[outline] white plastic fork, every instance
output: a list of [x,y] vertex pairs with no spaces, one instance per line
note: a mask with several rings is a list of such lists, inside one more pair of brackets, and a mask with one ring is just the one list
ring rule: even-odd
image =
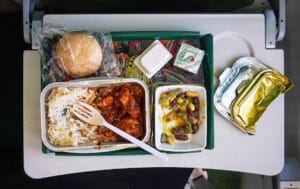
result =
[[159,158],[165,161],[168,161],[168,156],[164,153],[162,153],[150,146],[138,139],[132,136],[120,129],[112,125],[106,121],[103,117],[100,112],[93,107],[83,102],[77,102],[73,107],[71,111],[75,115],[80,119],[83,121],[88,123],[92,125],[101,125],[106,127],[129,141],[154,155]]

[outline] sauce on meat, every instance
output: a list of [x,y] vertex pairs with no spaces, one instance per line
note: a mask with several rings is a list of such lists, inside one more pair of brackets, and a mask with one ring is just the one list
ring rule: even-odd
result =
[[[144,132],[143,126],[143,122],[144,112],[143,113],[144,104],[143,104],[145,96],[143,88],[137,84],[124,84],[119,86],[109,87],[99,87],[98,89],[99,97],[97,98],[96,105],[101,112],[104,118],[110,123],[114,125],[123,130],[129,134],[137,138],[142,137]],[[118,135],[112,132],[106,133],[111,136],[112,135],[117,139],[122,139]]]

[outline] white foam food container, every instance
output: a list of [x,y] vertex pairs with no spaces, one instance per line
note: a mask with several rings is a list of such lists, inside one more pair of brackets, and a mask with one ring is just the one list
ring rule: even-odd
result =
[[149,98],[149,90],[146,84],[142,81],[138,79],[130,78],[105,79],[103,78],[94,78],[92,79],[87,79],[75,80],[67,82],[60,82],[52,83],[46,86],[42,91],[40,97],[41,121],[41,135],[42,141],[45,146],[52,151],[57,152],[87,153],[107,152],[120,150],[122,149],[133,148],[137,147],[136,145],[125,141],[112,142],[107,144],[103,145],[104,147],[99,148],[99,146],[91,142],[87,143],[80,144],[77,146],[73,146],[63,147],[55,146],[49,142],[47,131],[48,130],[47,119],[47,98],[50,93],[52,89],[59,87],[98,87],[113,86],[117,86],[128,83],[135,83],[139,85],[143,88],[145,93],[144,112],[145,117],[144,118],[144,135],[142,139],[143,142],[148,142],[150,135],[150,121]]
[[[155,144],[156,148],[163,151],[180,152],[187,152],[203,150],[206,146],[207,130],[207,109],[206,90],[204,87],[196,85],[167,85],[165,86],[161,86],[156,88],[155,95],[155,126],[154,130],[155,134]],[[189,134],[189,139],[186,141],[180,141],[175,139],[175,143],[173,144],[161,143],[161,136],[163,132],[162,123],[162,116],[170,110],[161,107],[159,101],[161,94],[178,88],[182,88],[183,92],[190,91],[197,92],[198,94],[200,105],[200,118],[202,121],[198,131],[194,134]]]

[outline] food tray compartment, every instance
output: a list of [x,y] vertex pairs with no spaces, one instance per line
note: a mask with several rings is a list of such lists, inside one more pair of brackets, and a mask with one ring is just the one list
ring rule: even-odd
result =
[[137,79],[131,78],[104,79],[102,78],[93,78],[93,79],[73,81],[67,82],[58,82],[47,85],[43,90],[41,94],[40,102],[41,108],[41,134],[43,143],[46,147],[52,151],[58,152],[67,151],[71,152],[75,152],[79,153],[80,151],[97,152],[105,152],[114,151],[122,149],[137,147],[134,144],[123,141],[110,142],[99,145],[95,144],[91,142],[84,143],[77,146],[68,146],[66,147],[56,146],[50,143],[48,135],[48,129],[47,106],[47,101],[48,97],[52,90],[58,87],[67,88],[74,88],[105,87],[114,87],[119,86],[130,83],[137,84],[144,89],[144,102],[142,102],[144,108],[142,111],[144,116],[143,121],[143,127],[144,133],[142,139],[143,142],[148,142],[150,134],[150,122],[149,99],[149,92],[148,88],[145,83]]
[[[206,91],[204,87],[197,85],[188,85],[169,85],[157,87],[155,91],[155,112],[154,116],[155,120],[155,125],[154,129],[155,137],[155,144],[156,148],[164,151],[179,152],[187,152],[203,150],[206,146],[207,138],[207,110]],[[171,102],[166,102],[169,104],[167,108],[163,107],[161,99],[163,94],[171,93],[179,89],[182,89]],[[184,136],[188,136],[187,140],[177,140],[172,131],[172,129],[177,128],[184,127]],[[192,129],[193,126],[188,117],[192,116],[194,120],[197,119],[196,130]],[[193,105],[193,110],[188,113],[189,109],[189,104],[186,103],[186,108],[183,108],[184,100],[189,101],[190,105]],[[186,132],[187,126],[188,121],[192,130],[187,134]],[[193,93],[193,98],[187,96],[187,92]],[[167,141],[163,141],[162,136],[166,137]],[[170,140],[175,144],[169,144]],[[198,114],[196,116],[192,115],[194,113]],[[182,102],[177,103],[181,99]],[[194,96],[196,92],[197,96]],[[181,95],[184,94],[184,97]],[[182,117],[186,116],[186,118]]]

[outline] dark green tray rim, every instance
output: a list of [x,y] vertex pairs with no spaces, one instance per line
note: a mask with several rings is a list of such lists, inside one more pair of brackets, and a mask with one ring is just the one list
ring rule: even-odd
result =
[[[213,36],[210,34],[200,35],[200,32],[186,31],[139,31],[135,32],[111,32],[112,37],[115,41],[138,40],[144,40],[167,39],[200,39],[201,47],[206,53],[202,62],[204,71],[205,82],[205,86],[207,93],[207,140],[206,149],[214,149],[214,119],[213,96],[214,92],[213,83],[213,73],[214,75],[213,66]],[[131,149],[126,149],[118,151],[93,153],[81,153],[59,152],[54,152],[58,155],[70,155],[79,156],[102,155],[131,155],[150,154],[142,149],[136,148]],[[50,153],[52,152],[43,145],[43,153]],[[166,152],[169,153],[183,153],[181,152]],[[186,153],[195,153],[193,152],[183,152]]]

